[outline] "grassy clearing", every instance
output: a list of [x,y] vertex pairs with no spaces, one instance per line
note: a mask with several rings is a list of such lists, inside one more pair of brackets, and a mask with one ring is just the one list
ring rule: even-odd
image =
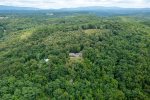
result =
[[32,34],[32,32],[30,31],[28,32],[21,33],[23,34],[20,36],[20,38],[21,40],[28,39],[28,36],[29,38]]
[[100,29],[86,29],[88,30],[84,30],[84,34],[85,33],[89,35],[99,32],[100,32]]

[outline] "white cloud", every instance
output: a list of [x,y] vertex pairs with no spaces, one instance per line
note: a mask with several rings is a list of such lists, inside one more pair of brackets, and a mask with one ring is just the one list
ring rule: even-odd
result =
[[77,7],[94,6],[113,6],[131,8],[138,8],[149,7],[150,3],[150,0],[0,0],[0,5],[18,6],[29,7],[46,8],[44,9],[53,8],[64,8]]

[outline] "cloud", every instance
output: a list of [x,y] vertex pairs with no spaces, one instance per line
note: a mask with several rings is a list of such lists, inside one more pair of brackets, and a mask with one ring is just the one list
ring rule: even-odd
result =
[[138,8],[149,7],[150,3],[150,0],[0,0],[0,5],[16,6],[31,7],[42,8],[46,9],[51,8],[64,8],[77,7],[94,6],[113,6],[122,7],[129,8],[130,7],[134,8]]

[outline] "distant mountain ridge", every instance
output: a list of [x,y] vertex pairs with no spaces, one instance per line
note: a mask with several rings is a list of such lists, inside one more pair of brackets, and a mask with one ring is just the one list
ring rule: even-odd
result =
[[150,8],[127,8],[115,7],[116,6],[112,7],[114,6],[110,7],[98,6],[92,6],[82,7],[68,8],[53,9],[41,9],[37,7],[38,8],[28,7],[24,7],[10,6],[0,5],[0,10],[47,10],[62,11],[93,11],[108,10],[150,10]]
[[70,10],[79,11],[90,11],[103,10],[150,10],[150,8],[128,8],[114,7],[116,6],[112,7],[114,6],[110,7],[98,6],[91,6],[87,7],[83,7],[71,8],[63,8],[58,10],[63,10],[72,11]]
[[39,8],[26,7],[23,7],[11,6],[0,5],[0,10],[39,10]]
[[59,10],[83,10],[81,11],[93,10],[106,9],[121,9],[118,7],[111,7],[97,6],[91,6],[87,7],[83,7],[69,8],[63,8]]

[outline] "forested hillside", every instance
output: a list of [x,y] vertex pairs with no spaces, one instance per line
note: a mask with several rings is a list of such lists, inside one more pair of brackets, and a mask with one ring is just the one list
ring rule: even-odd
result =
[[[150,96],[150,22],[149,15],[133,16],[107,16],[103,17],[91,15],[82,15],[76,14],[68,16],[63,16],[66,15],[62,13],[56,15],[52,13],[43,13],[39,14],[1,14],[0,21],[0,100],[149,100]],[[73,55],[80,54],[80,56],[69,56],[75,54]]]

